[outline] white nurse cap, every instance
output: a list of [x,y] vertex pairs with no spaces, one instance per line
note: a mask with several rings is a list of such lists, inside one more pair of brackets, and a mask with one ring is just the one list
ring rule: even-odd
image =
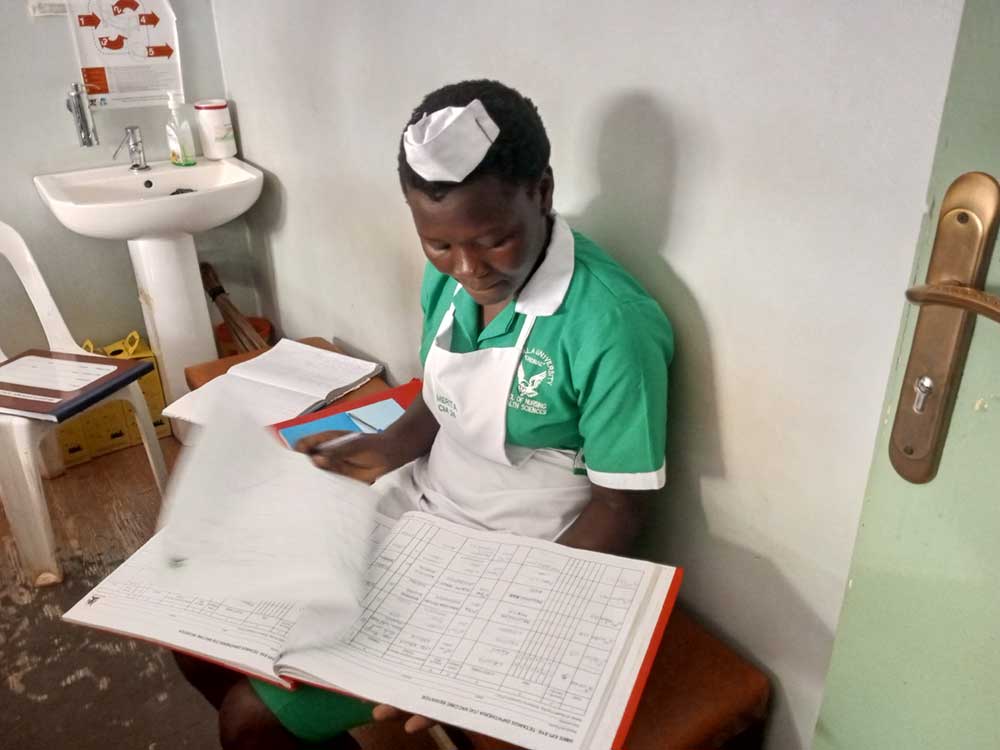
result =
[[476,99],[464,107],[447,107],[426,115],[406,129],[403,139],[407,162],[412,169],[424,179],[431,182],[462,182],[482,161],[500,131],[480,101]]

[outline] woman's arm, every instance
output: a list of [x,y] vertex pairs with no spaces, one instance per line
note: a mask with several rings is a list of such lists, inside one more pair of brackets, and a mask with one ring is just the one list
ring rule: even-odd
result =
[[649,498],[654,493],[650,491],[618,490],[591,484],[591,500],[571,526],[558,538],[558,543],[568,546],[620,555],[628,555],[644,521]]
[[[439,424],[424,402],[422,395],[418,395],[405,413],[384,432],[375,434],[367,434],[312,456],[313,462],[318,466],[362,481],[371,482],[384,474],[428,453],[439,428]],[[328,431],[305,437],[296,443],[295,450],[310,454],[316,445],[345,433],[340,431]]]

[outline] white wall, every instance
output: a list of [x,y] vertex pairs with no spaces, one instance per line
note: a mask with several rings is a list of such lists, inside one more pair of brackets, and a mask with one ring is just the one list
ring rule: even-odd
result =
[[[3,154],[0,169],[0,220],[13,226],[24,236],[75,338],[107,343],[143,326],[134,277],[125,242],[90,239],[65,230],[42,203],[31,181],[34,175],[113,164],[111,157],[126,124],[138,124],[142,129],[147,156],[151,160],[167,158],[163,126],[168,113],[165,107],[102,111],[95,116],[102,145],[85,149],[78,146],[72,119],[64,104],[66,89],[80,78],[66,17],[30,18],[25,0],[7,0],[0,22],[0,101],[4,102],[0,133]],[[223,85],[211,6],[203,0],[173,0],[178,26],[186,93],[189,100],[222,95]],[[31,346],[45,345],[43,335],[29,303],[9,265],[0,260],[0,345],[9,355]],[[249,280],[240,285],[240,264],[248,269],[246,226],[237,222],[196,238],[200,252],[220,265],[224,281],[234,278],[238,298],[246,307],[255,304]]]
[[918,228],[961,9],[961,0],[768,2],[517,2],[353,3],[213,0],[228,94],[237,101],[244,154],[270,173],[265,197],[249,217],[262,292],[290,335],[337,335],[387,359],[397,379],[418,374],[418,285],[422,259],[395,177],[398,132],[424,93],[446,82],[483,75],[501,79],[536,99],[553,140],[557,206],[638,274],[675,322],[678,344],[671,397],[670,486],[645,541],[650,555],[688,567],[683,597],[718,630],[773,674],[777,700],[769,747],[796,750],[810,744],[843,590],[891,354]]

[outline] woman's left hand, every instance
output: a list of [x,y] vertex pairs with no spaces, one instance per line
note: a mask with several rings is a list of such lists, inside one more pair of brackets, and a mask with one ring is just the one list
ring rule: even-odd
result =
[[378,721],[394,719],[401,719],[405,716],[404,729],[405,733],[412,734],[426,730],[433,726],[436,722],[420,715],[413,714],[409,715],[397,708],[384,704],[379,704],[373,710],[373,718]]

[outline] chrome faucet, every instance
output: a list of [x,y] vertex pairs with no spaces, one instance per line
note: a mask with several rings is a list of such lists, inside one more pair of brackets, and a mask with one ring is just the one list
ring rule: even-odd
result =
[[88,147],[96,146],[100,143],[91,110],[90,101],[84,86],[79,83],[73,83],[68,91],[66,101],[66,107],[73,115],[79,142],[81,146]]
[[139,126],[127,126],[125,129],[125,135],[113,155],[113,159],[116,159],[119,153],[126,143],[128,144],[128,151],[131,162],[129,169],[134,172],[145,171],[151,168],[146,162],[141,133]]

